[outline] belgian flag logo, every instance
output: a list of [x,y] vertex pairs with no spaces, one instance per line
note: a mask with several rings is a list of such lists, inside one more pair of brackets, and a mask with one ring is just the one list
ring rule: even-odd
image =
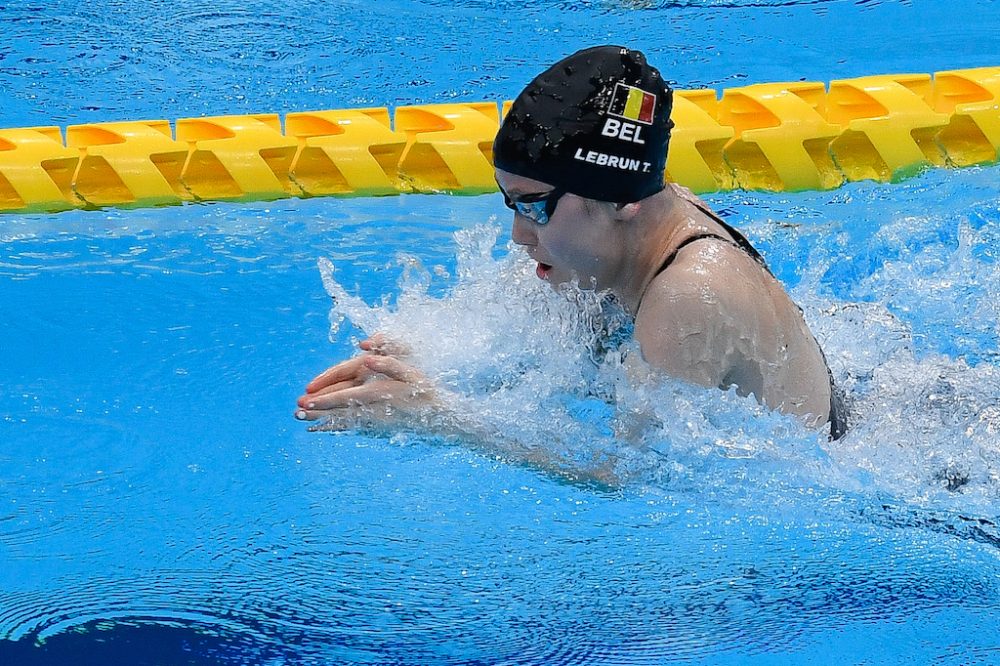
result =
[[617,83],[608,111],[609,114],[646,124],[652,124],[655,110],[655,95],[636,87],[626,85],[622,83]]

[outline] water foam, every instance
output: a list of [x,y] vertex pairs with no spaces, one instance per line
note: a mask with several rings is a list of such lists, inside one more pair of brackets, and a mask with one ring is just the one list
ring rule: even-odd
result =
[[533,264],[516,245],[494,258],[499,229],[489,224],[457,233],[457,272],[443,297],[430,294],[435,275],[412,257],[399,257],[406,268],[396,303],[367,304],[337,283],[331,262],[320,262],[324,285],[333,298],[332,335],[345,319],[369,335],[379,331],[413,348],[412,362],[438,383],[454,392],[469,415],[513,452],[542,447],[588,472],[614,465],[615,478],[625,483],[670,490],[711,488],[716,495],[791,504],[803,490],[886,498],[905,504],[994,516],[1000,483],[1000,375],[990,351],[997,332],[998,310],[992,298],[1000,279],[993,260],[975,251],[987,232],[967,225],[954,237],[923,230],[924,243],[913,241],[929,220],[903,219],[880,230],[872,244],[882,252],[867,276],[857,282],[850,300],[834,297],[824,280],[832,261],[828,242],[816,242],[793,295],[825,350],[837,384],[845,390],[851,410],[851,431],[842,441],[828,442],[824,430],[810,430],[793,418],[766,410],[750,398],[668,380],[639,385],[628,379],[623,356],[639,357],[636,347],[628,343],[604,355],[594,354],[599,339],[622,324],[601,294],[573,286],[557,293],[533,276]]
[[854,285],[848,303],[820,296],[824,289],[815,275],[794,291],[827,354],[836,379],[848,390],[853,418],[850,436],[826,447],[839,466],[865,471],[870,486],[911,502],[995,515],[1000,483],[1000,370],[996,351],[1000,320],[995,294],[1000,292],[1000,272],[989,250],[997,233],[996,224],[974,227],[960,216],[905,217],[889,222],[874,235],[868,253],[876,257],[867,274]]

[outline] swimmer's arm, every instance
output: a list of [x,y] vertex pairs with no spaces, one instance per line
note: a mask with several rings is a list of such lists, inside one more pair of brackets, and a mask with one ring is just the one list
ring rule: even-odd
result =
[[333,366],[316,377],[307,386],[306,393],[298,399],[297,419],[317,422],[313,429],[334,431],[365,430],[387,433],[403,430],[456,440],[474,449],[502,459],[520,462],[574,482],[594,483],[604,486],[615,486],[620,483],[611,462],[585,467],[561,452],[565,448],[552,441],[544,444],[522,442],[504,432],[470,416],[462,407],[463,399],[429,382],[424,374],[398,357],[387,353],[382,340],[369,340],[361,344],[364,353]]
[[809,333],[808,328],[784,292],[767,286],[774,281],[747,254],[729,243],[703,241],[680,253],[676,261],[651,284],[636,320],[636,337],[648,363],[674,376],[706,387],[735,388],[741,396],[751,395],[768,408],[803,417],[810,428],[828,421],[830,400],[829,375],[821,352]]

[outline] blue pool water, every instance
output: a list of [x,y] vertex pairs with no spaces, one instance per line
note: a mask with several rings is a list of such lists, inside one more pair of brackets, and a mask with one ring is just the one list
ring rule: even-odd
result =
[[[632,390],[611,358],[596,367],[587,357],[588,324],[565,299],[546,291],[507,240],[511,224],[498,197],[407,196],[377,199],[317,199],[0,218],[0,664],[603,664],[1000,663],[1000,269],[1000,166],[929,171],[897,185],[855,183],[835,191],[797,194],[719,193],[707,199],[753,240],[803,308],[852,404],[853,430],[837,444],[736,396],[675,385]],[[1000,3],[676,2],[503,3],[463,2],[242,4],[8,2],[0,6],[0,126],[508,98],[545,63],[586,44],[620,40],[640,47],[682,87],[1000,65]],[[615,489],[575,483],[509,460],[495,449],[413,435],[311,433],[291,417],[303,383],[377,328],[411,341],[421,365],[461,395],[471,415],[512,442],[562,451],[584,470],[594,457],[614,459],[625,481]],[[641,405],[653,408],[663,425],[643,424],[628,442],[614,432]]]

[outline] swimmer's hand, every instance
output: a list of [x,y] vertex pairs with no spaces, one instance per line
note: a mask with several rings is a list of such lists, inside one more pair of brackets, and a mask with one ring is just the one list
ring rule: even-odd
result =
[[319,422],[312,430],[342,430],[427,425],[426,421],[438,410],[439,402],[436,389],[423,373],[400,359],[407,354],[406,349],[386,341],[382,336],[377,335],[360,343],[361,354],[331,367],[310,381],[304,394],[297,401],[299,409],[295,413],[296,419]]
[[561,453],[557,445],[551,450],[533,442],[525,443],[509,438],[501,431],[470,419],[459,406],[458,397],[433,383],[420,371],[403,360],[409,351],[377,335],[359,344],[362,353],[331,367],[310,381],[303,396],[299,397],[295,418],[317,423],[309,428],[313,431],[367,430],[384,433],[400,430],[423,432],[464,442],[486,453],[509,460],[518,460],[574,482],[594,483],[609,487],[618,485],[620,480],[610,465],[581,468],[575,458]]

